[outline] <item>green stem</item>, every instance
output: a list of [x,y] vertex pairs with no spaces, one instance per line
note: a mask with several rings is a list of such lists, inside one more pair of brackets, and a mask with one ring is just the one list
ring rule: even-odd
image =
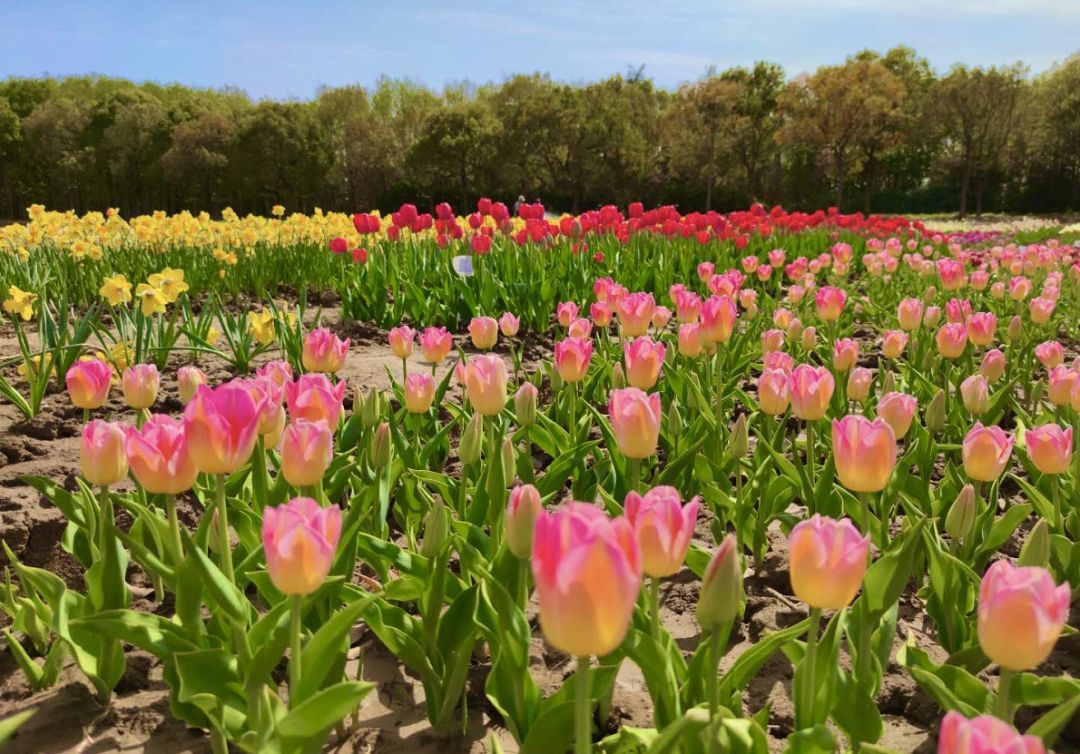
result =
[[1059,527],[1064,534],[1064,521],[1061,504],[1060,483],[1060,476],[1055,474],[1051,478],[1052,499],[1054,508],[1054,523],[1055,529]]
[[639,484],[641,473],[641,459],[629,459],[630,491],[637,491]]
[[211,739],[211,743],[213,754],[229,754],[228,749],[228,744],[224,734],[217,726],[212,723],[210,729]]
[[1010,689],[1013,673],[1014,672],[1005,668],[1000,668],[998,686],[994,706],[994,715],[1008,724],[1012,725],[1012,713],[1010,699]]
[[171,494],[166,494],[165,499],[165,504],[172,543],[174,561],[177,566],[184,560],[184,553],[176,507],[176,503],[175,496]]
[[[727,646],[732,626],[731,621],[721,624],[713,625],[709,640],[709,647],[711,663],[711,671],[706,682],[710,724],[716,724],[719,707],[719,686],[718,682],[719,674],[719,665]],[[709,734],[709,753],[714,754],[718,749],[718,742],[715,732]]]
[[590,673],[589,656],[581,656],[577,661],[575,704],[575,736],[574,750],[575,754],[590,754],[592,747],[591,734]]
[[303,595],[291,595],[290,600],[290,644],[291,648],[289,662],[289,701],[290,709],[295,709],[299,703],[298,694],[302,670],[301,662],[302,650],[301,646],[302,640],[302,611]]
[[650,577],[649,605],[650,619],[650,630],[652,638],[659,642],[661,621],[660,616],[660,603],[659,594],[660,580],[656,577]]
[[812,726],[814,721],[814,699],[816,695],[816,657],[818,637],[821,619],[821,608],[811,607],[810,612],[810,626],[808,630],[806,641],[806,651],[801,668],[800,681],[800,692],[796,708],[796,728],[800,730]]
[[227,507],[225,489],[225,474],[217,474],[216,491],[217,535],[220,563],[223,572],[229,582],[235,583],[235,576],[233,568],[231,546],[229,532]]

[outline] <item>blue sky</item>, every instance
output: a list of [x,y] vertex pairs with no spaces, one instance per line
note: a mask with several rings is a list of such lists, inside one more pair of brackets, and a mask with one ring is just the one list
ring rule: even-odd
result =
[[424,0],[371,2],[262,0],[258,2],[65,2],[44,0],[3,4],[4,32],[0,46],[0,77],[94,73],[201,86],[238,86],[257,98],[310,98],[320,85],[371,84],[382,74],[419,80],[435,88],[457,81],[496,82],[513,73],[540,71],[568,82],[593,80],[643,64],[648,75],[666,88],[700,77],[711,64],[721,68],[766,59],[783,64],[789,76],[837,61],[862,48],[882,50],[900,43],[912,46],[942,71],[957,61],[976,65],[1025,61],[1037,73],[1080,49],[1080,0],[598,0],[428,2]]

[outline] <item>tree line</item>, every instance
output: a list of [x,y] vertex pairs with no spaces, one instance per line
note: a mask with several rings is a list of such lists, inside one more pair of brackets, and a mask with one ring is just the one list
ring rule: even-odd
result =
[[541,199],[551,209],[575,212],[609,202],[674,203],[684,210],[742,208],[755,201],[807,210],[831,205],[869,212],[1059,212],[1080,209],[1080,54],[1035,77],[1021,64],[985,67],[958,66],[940,74],[910,48],[898,47],[881,54],[870,50],[789,80],[775,63],[713,71],[672,91],[658,87],[638,69],[585,85],[556,82],[543,74],[517,75],[489,85],[457,84],[437,91],[408,80],[383,78],[373,87],[324,88],[310,101],[255,101],[237,89],[211,90],[102,77],[10,78],[0,82],[0,217],[20,217],[31,202],[81,211],[118,207],[125,215],[180,209],[266,213],[279,202],[291,210],[394,208],[407,201],[426,208],[443,199],[462,211],[480,197]]

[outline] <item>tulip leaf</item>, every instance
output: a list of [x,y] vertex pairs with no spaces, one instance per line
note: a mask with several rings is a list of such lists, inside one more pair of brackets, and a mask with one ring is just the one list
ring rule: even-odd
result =
[[288,739],[313,739],[324,734],[332,727],[354,711],[368,693],[375,688],[375,684],[355,681],[344,681],[322,690],[288,712],[277,724],[277,729],[281,736]]
[[209,595],[216,605],[222,609],[233,622],[242,625],[246,624],[250,611],[250,604],[240,591],[218,568],[201,549],[196,546],[190,537],[183,532],[185,548],[188,552],[188,560],[201,577]]
[[34,708],[11,715],[0,722],[0,747],[7,742],[16,734],[20,727],[36,714],[38,708]]
[[375,599],[374,594],[353,601],[334,613],[304,644],[301,663],[302,673],[299,686],[294,692],[297,700],[305,700],[314,695],[327,679],[327,676],[334,665],[334,657],[344,652],[347,646],[345,643],[350,631],[362,614]]
[[1026,730],[1026,734],[1040,737],[1048,748],[1053,746],[1061,732],[1080,709],[1080,693],[1074,693],[1071,698],[1068,698],[1044,714]]

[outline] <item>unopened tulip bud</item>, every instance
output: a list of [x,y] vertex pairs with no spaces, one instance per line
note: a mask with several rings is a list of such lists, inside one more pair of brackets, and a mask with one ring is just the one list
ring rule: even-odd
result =
[[938,433],[945,425],[945,395],[943,390],[938,389],[927,406],[924,418],[924,422],[927,429],[932,433]]
[[626,379],[624,369],[620,363],[616,363],[612,369],[612,390],[626,388]]
[[811,326],[804,329],[801,335],[801,340],[802,348],[807,351],[811,351],[816,347],[817,339],[816,327]]
[[924,292],[923,298],[923,302],[928,305],[932,303],[936,299],[937,293],[936,287],[931,285],[926,288]]
[[474,413],[462,434],[459,443],[459,457],[465,466],[471,465],[480,459],[483,436],[482,414]]
[[733,535],[728,534],[720,544],[710,560],[703,577],[696,612],[698,622],[701,627],[712,627],[733,622],[737,618],[744,592],[743,571],[737,544]]
[[847,398],[858,403],[865,401],[869,395],[873,379],[872,371],[864,367],[857,367],[850,372],[847,384]]
[[507,482],[512,481],[515,475],[515,451],[512,439],[509,437],[504,437],[501,449],[504,474],[504,478]]
[[515,557],[526,560],[531,556],[535,523],[543,508],[540,493],[532,484],[516,486],[510,493],[506,519],[506,539],[508,548]]
[[1020,340],[1023,334],[1023,326],[1021,318],[1017,315],[1014,315],[1010,321],[1006,333],[1010,344],[1015,344]]
[[204,372],[196,366],[183,366],[178,369],[177,376],[180,397],[182,402],[186,404],[194,395],[199,385],[208,384],[208,379]]
[[381,418],[383,405],[383,394],[379,391],[373,390],[368,394],[364,400],[361,412],[362,423],[368,428],[375,427],[379,422]]
[[969,483],[964,486],[948,512],[945,521],[945,531],[954,542],[965,539],[970,533],[973,528],[977,511],[974,487]]
[[801,321],[797,318],[793,318],[787,325],[787,337],[789,341],[794,342],[800,339],[806,331]]
[[448,540],[450,523],[449,518],[449,513],[441,497],[438,497],[426,519],[421,550],[421,554],[430,559],[435,557],[442,553]]
[[665,419],[670,436],[674,438],[681,435],[683,428],[683,423],[681,415],[678,409],[678,404],[673,403],[671,409],[668,413]]
[[733,424],[731,429],[730,446],[731,457],[740,459],[746,457],[748,450],[748,434],[746,418],[746,414],[740,414]]
[[391,441],[389,423],[383,422],[378,427],[372,437],[370,451],[372,466],[377,469],[383,469],[390,463],[391,449]]
[[887,372],[883,380],[881,393],[884,395],[895,391],[895,375],[891,372]]
[[1027,535],[1020,553],[1019,565],[1028,566],[1047,567],[1050,554],[1050,548],[1048,524],[1045,519],[1040,518]]
[[518,426],[523,428],[530,427],[536,422],[538,393],[537,389],[533,384],[526,382],[519,388],[514,397],[515,415]]

